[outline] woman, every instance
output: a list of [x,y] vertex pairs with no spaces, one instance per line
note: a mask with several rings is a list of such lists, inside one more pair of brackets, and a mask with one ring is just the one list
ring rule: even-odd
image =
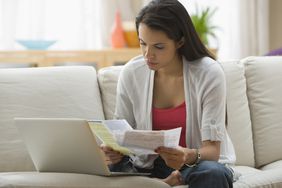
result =
[[141,156],[129,159],[107,147],[103,147],[110,165],[114,169],[131,167],[143,172],[151,172],[153,177],[161,179],[170,185],[188,184],[190,188],[211,187],[222,188],[232,187],[233,174],[231,169],[225,164],[233,164],[235,160],[234,150],[225,128],[225,107],[226,93],[224,73],[222,69],[199,39],[188,13],[181,3],[176,0],[153,0],[141,10],[136,19],[136,25],[143,56],[135,58],[126,64],[120,76],[117,89],[116,118],[125,119],[136,129],[161,130],[182,127],[180,146],[176,148],[156,147],[157,156]]

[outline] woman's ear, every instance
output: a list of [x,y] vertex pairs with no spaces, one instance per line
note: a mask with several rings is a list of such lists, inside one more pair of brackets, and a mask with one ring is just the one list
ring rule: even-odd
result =
[[177,46],[177,48],[179,48],[183,46],[185,41],[184,37],[183,37],[178,41]]

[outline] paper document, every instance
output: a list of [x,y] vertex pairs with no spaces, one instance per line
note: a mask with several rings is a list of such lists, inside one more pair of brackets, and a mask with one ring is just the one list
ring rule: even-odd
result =
[[106,145],[111,147],[115,150],[120,152],[123,154],[128,155],[133,154],[137,155],[144,154],[157,154],[153,151],[160,146],[171,147],[177,147],[179,144],[180,135],[181,131],[181,127],[169,130],[152,131],[148,130],[135,130],[124,120],[105,120],[103,121],[89,121],[89,126],[90,124],[91,129],[102,142]]
[[100,140],[107,146],[111,147],[113,150],[118,151],[123,154],[125,155],[129,155],[133,153],[128,148],[120,146],[116,141],[113,134],[110,131],[102,122],[89,121],[88,123],[89,123],[91,129]]

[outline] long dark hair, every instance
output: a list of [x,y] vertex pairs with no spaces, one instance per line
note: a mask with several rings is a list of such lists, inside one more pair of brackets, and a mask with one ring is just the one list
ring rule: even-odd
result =
[[184,44],[178,50],[179,54],[184,56],[187,60],[191,61],[207,56],[215,59],[211,53],[207,49],[200,39],[195,29],[189,14],[183,5],[177,0],[152,0],[149,4],[142,8],[135,20],[137,32],[139,28],[140,22],[145,24],[152,29],[159,30],[165,32],[168,37],[174,41],[178,42],[184,39]]

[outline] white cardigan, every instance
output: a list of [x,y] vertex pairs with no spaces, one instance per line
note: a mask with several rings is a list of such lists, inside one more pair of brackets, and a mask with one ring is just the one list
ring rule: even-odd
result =
[[[195,61],[188,61],[183,57],[183,65],[184,84],[186,108],[186,145],[190,148],[200,148],[202,141],[208,140],[215,141],[221,141],[220,156],[219,162],[223,163],[234,164],[236,159],[233,145],[229,137],[225,128],[226,87],[225,76],[220,64],[208,57],[205,57]],[[126,119],[133,128],[138,129],[152,130],[152,103],[153,93],[154,75],[155,71],[149,69],[143,57],[139,55],[125,65],[120,75],[117,88],[117,100],[116,105],[115,118],[120,119]],[[152,160],[149,162],[142,158],[142,162],[136,162],[137,166],[148,167],[152,164]]]

